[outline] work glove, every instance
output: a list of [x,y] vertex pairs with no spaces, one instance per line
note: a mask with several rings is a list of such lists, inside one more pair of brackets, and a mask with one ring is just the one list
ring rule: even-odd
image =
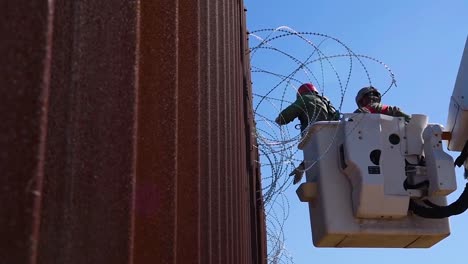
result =
[[340,120],[341,113],[338,111],[336,111],[334,115],[332,120],[336,120],[334,121]]
[[467,141],[464,146],[463,149],[460,154],[456,159],[454,163],[457,167],[459,167],[463,165],[468,159],[468,141]]
[[281,116],[278,116],[275,120],[275,122],[279,125],[283,125],[283,121]]
[[296,184],[301,181],[302,178],[304,173],[305,167],[304,162],[302,162],[288,175],[290,176],[294,176],[293,184]]

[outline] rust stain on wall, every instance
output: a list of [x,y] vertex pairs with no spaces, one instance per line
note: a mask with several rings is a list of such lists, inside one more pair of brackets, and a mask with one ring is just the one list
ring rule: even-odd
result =
[[1,110],[0,151],[0,202],[2,210],[0,217],[0,260],[10,263],[266,263],[265,224],[262,205],[259,169],[254,161],[259,157],[254,145],[249,59],[243,1],[209,0],[182,1],[178,0],[97,2],[89,0],[66,1],[58,0],[41,3],[19,0],[1,7],[0,30],[0,53],[4,59],[0,67]]

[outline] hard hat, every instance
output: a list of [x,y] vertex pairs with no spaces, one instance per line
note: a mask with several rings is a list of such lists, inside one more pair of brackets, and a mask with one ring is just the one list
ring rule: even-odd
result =
[[355,100],[358,107],[362,107],[361,106],[359,103],[366,95],[372,92],[373,93],[375,93],[378,98],[378,103],[380,103],[381,99],[381,95],[379,91],[374,87],[372,86],[367,86],[369,87],[364,87],[361,89],[359,91],[356,96]]
[[305,83],[301,85],[298,90],[298,93],[301,94],[312,92],[318,93],[318,91],[314,85],[310,83]]

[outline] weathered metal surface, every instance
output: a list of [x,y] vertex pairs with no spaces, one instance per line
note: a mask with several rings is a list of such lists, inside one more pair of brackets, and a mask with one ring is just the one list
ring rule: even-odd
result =
[[42,219],[39,240],[39,263],[128,263],[130,257],[134,170],[134,139],[136,131],[136,59],[137,1],[118,1],[113,3],[88,0],[80,1],[54,1],[51,85],[48,116],[48,126],[44,174]]
[[[44,157],[44,144],[47,119],[47,105],[49,88],[50,54],[50,15],[51,11],[46,3],[23,1],[16,3],[0,3],[0,32],[1,36],[0,47],[1,60],[0,69],[0,86],[1,92],[0,101],[0,187],[0,233],[2,237],[0,244],[0,258],[3,263],[27,263],[36,258],[40,207],[40,195],[43,177]],[[26,15],[23,10],[35,10]]]
[[1,93],[0,168],[2,173],[0,199],[2,205],[0,259],[6,263],[266,263],[265,226],[261,202],[259,170],[255,163],[256,155],[251,107],[250,77],[246,41],[245,17],[242,1],[178,0],[100,2],[85,0],[71,1],[55,0],[40,4],[26,1],[4,4],[0,10],[0,33],[5,41],[0,41],[0,52],[5,63],[1,64],[0,87]]

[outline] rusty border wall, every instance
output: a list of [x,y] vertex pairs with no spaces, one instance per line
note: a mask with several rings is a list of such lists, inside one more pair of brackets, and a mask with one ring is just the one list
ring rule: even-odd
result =
[[0,74],[0,174],[0,263],[30,264],[41,263],[136,263],[266,263],[265,221],[261,198],[259,169],[255,163],[258,153],[254,147],[250,73],[244,6],[242,0],[159,0],[73,1],[57,0],[41,1],[17,0],[0,3]]

